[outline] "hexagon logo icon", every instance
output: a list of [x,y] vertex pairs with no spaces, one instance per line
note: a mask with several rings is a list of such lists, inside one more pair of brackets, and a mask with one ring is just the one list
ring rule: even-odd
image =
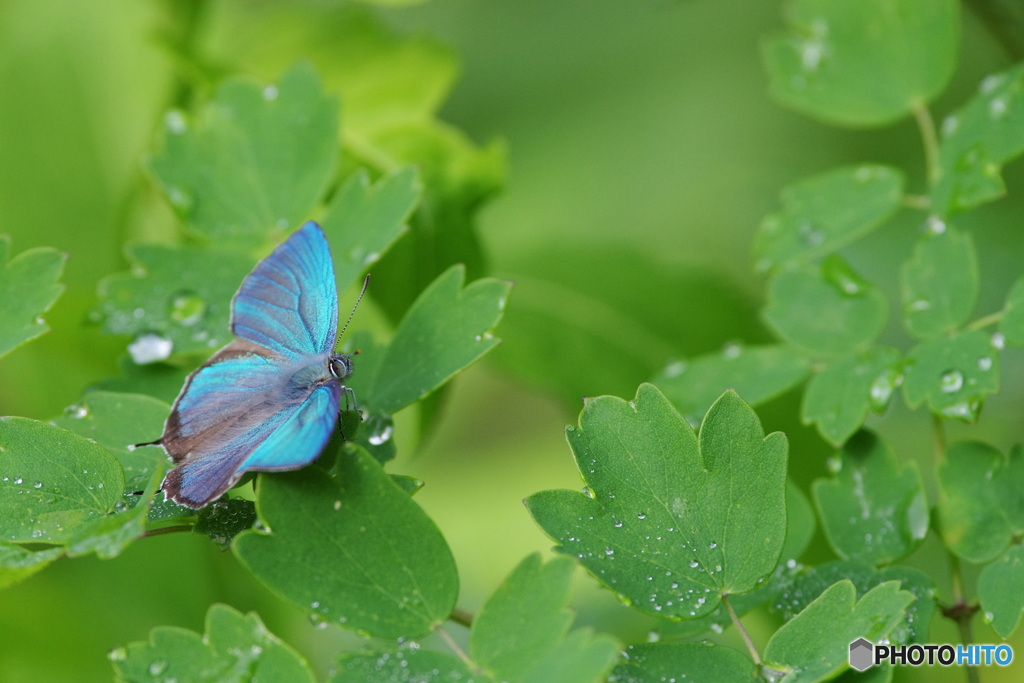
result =
[[849,650],[849,662],[850,666],[860,672],[862,672],[873,665],[873,651],[874,647],[872,643],[866,639],[862,637],[850,643]]

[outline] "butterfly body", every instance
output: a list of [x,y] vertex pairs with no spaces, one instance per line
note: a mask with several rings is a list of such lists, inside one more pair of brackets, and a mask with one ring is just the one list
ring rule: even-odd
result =
[[237,337],[189,376],[171,411],[159,443],[177,465],[161,484],[167,498],[196,509],[219,497],[247,471],[295,470],[312,462],[327,443],[337,421],[341,395],[352,391],[342,384],[352,371],[351,358],[334,352],[337,334],[337,300],[333,266],[323,231],[311,221],[294,233],[244,279],[232,302],[231,327]]

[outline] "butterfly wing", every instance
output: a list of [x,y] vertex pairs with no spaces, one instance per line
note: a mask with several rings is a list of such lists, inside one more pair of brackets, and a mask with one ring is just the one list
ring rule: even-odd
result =
[[305,224],[255,267],[245,279],[232,302],[231,330],[236,336],[259,345],[283,357],[293,359],[304,356],[332,352],[336,343],[338,317],[336,284],[330,251],[322,229],[313,221]]

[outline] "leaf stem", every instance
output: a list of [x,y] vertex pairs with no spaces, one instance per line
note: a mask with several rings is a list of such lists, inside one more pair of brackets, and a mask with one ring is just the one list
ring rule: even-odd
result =
[[929,196],[923,195],[904,195],[902,202],[906,207],[915,209],[928,210],[931,204]]
[[727,611],[734,626],[740,634],[745,643],[749,653],[754,663],[759,666],[762,666],[762,661],[752,640],[736,614],[728,600],[728,596],[724,594],[720,598]]
[[1000,322],[1004,315],[1004,311],[997,311],[997,312],[984,316],[970,323],[966,327],[967,330],[975,330],[982,329],[990,325]]
[[190,532],[194,529],[192,525],[175,525],[148,530],[144,532],[143,537],[145,538],[173,533],[186,532]]
[[932,421],[936,464],[944,460],[947,446],[944,428],[944,421],[938,415],[932,414]]
[[445,628],[439,626],[436,630],[438,634],[461,660],[472,670],[476,670],[477,668],[467,654],[460,648],[458,644],[444,629]]
[[461,625],[467,628],[471,628],[474,616],[473,614],[456,606],[449,617],[449,620],[453,622]]
[[929,185],[933,185],[937,181],[939,174],[938,151],[938,137],[934,121],[928,108],[923,102],[916,102],[913,106],[913,113],[921,135],[924,152]]
[[[971,620],[979,608],[977,604],[970,604],[966,601],[963,590],[962,566],[959,557],[952,552],[947,550],[951,564],[951,577],[953,597],[953,604],[941,610],[944,616],[955,621],[958,627],[962,644],[969,645],[973,642],[973,636],[971,624]],[[977,667],[965,666],[968,683],[980,683],[980,675]]]

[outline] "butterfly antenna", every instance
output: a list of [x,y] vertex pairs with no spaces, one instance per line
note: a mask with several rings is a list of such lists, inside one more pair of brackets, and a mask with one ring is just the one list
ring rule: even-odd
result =
[[349,316],[341,330],[337,336],[339,339],[343,336],[354,316],[356,310],[367,289],[370,278],[370,274],[368,273],[365,278],[360,292]]

